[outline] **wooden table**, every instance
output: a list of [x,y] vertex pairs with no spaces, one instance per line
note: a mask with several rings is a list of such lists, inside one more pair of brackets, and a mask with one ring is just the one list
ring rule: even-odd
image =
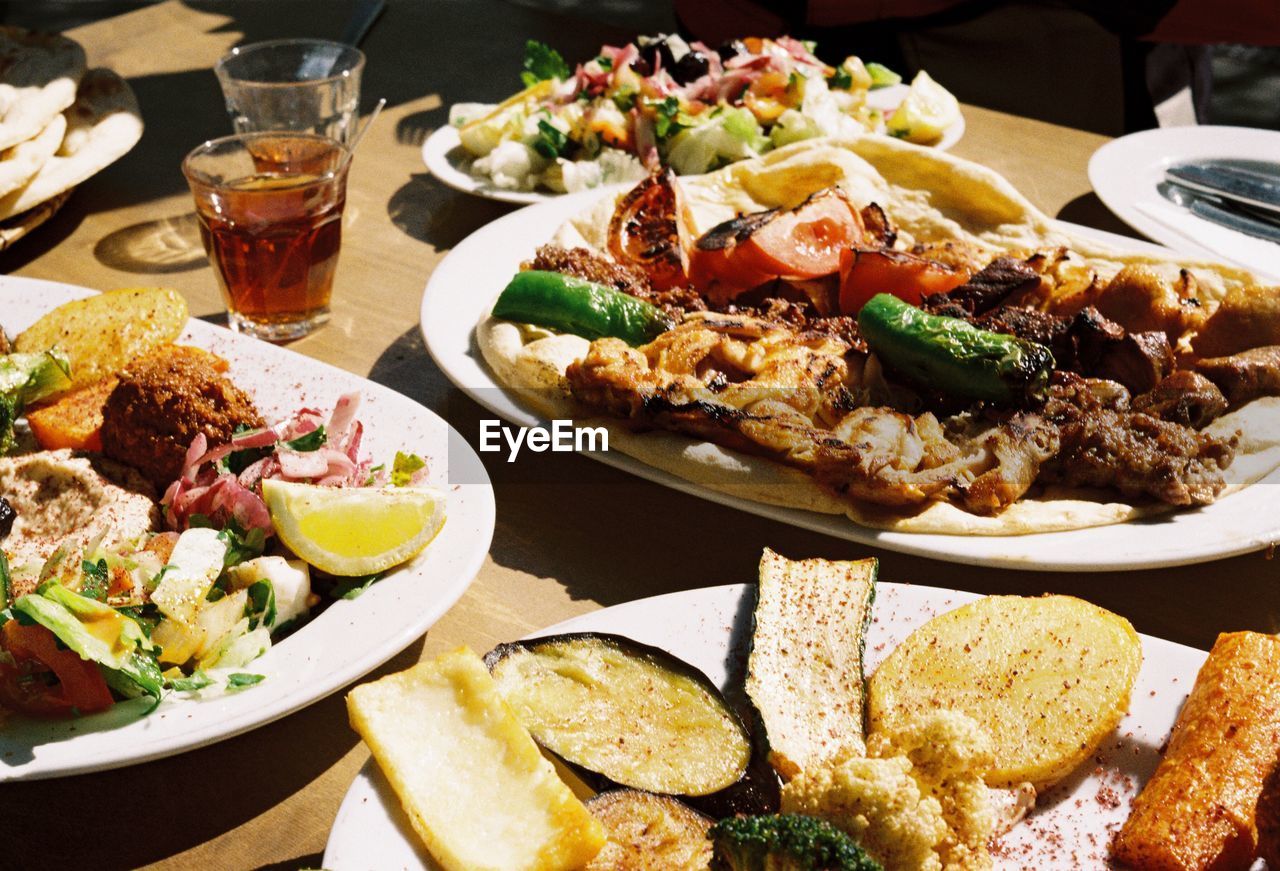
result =
[[[468,593],[435,627],[378,673],[393,671],[462,642],[478,650],[583,612],[654,594],[753,579],[762,545],[792,556],[880,557],[883,578],[990,593],[1073,592],[1125,615],[1142,631],[1207,649],[1220,629],[1277,630],[1276,571],[1262,553],[1186,568],[1122,574],[1043,574],[960,566],[885,552],[791,528],[640,481],[583,457],[526,453],[514,465],[484,454],[497,493],[497,528],[489,557]],[[570,58],[626,35],[491,0],[393,2],[366,42],[365,106],[386,95],[389,107],[361,146],[350,177],[347,228],[330,326],[291,347],[392,387],[440,413],[475,444],[483,411],[453,388],[427,357],[417,325],[420,297],[432,269],[457,242],[510,208],[457,193],[430,178],[419,161],[420,142],[446,120],[448,103],[498,99],[513,89],[525,38],[551,40]],[[0,787],[0,867],[316,867],[342,795],[368,755],[347,724],[341,693],[284,720],[214,746],[160,761],[101,774]],[[4,272],[101,288],[161,284],[181,290],[196,316],[218,318],[222,306],[193,226],[180,160],[193,145],[230,130],[210,65],[235,43],[284,36],[337,37],[349,11],[349,2],[233,0],[212,5],[168,3],[78,29],[93,64],[110,66],[129,78],[140,99],[148,130],[130,155],[83,186],[53,221],[0,259]],[[966,106],[968,131],[954,152],[997,168],[1047,213],[1110,230],[1124,230],[1091,193],[1085,165],[1103,137]]]

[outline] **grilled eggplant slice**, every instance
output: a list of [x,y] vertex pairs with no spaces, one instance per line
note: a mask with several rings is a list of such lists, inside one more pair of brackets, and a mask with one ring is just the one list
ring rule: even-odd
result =
[[600,790],[617,785],[685,798],[690,804],[711,814],[742,812],[776,803],[777,784],[770,771],[762,783],[755,782],[764,772],[751,763],[757,758],[748,728],[714,684],[696,668],[664,651],[620,636],[595,633],[572,633],[500,645],[485,656],[487,665],[517,717],[543,747],[560,757],[591,786]]
[[745,688],[763,724],[769,761],[784,781],[813,766],[853,739],[862,739],[865,707],[864,664],[865,637],[871,614],[878,564],[876,559],[845,562],[816,559],[791,561],[766,548],[761,559],[752,641]]
[[586,802],[586,807],[605,829],[608,842],[586,867],[585,871],[665,871],[669,869],[686,869],[692,871],[709,868],[713,847],[707,836],[712,820],[670,796],[629,789],[618,789],[601,793]]

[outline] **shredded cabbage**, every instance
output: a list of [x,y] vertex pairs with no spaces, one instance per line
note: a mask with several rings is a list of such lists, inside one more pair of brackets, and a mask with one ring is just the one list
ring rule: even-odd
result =
[[711,117],[703,124],[683,130],[669,141],[666,162],[680,175],[705,173],[721,163],[758,156],[769,144],[754,116],[745,108],[727,108]]

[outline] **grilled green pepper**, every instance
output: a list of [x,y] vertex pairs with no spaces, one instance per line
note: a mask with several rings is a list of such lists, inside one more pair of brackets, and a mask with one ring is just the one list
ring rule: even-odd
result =
[[593,339],[609,336],[620,338],[633,346],[647,343],[672,327],[672,320],[658,308],[642,300],[601,284],[551,271],[528,270],[517,273],[503,291],[493,309],[493,316],[503,319],[546,327]]
[[893,295],[880,293],[866,303],[857,316],[860,330],[869,347],[884,362],[919,385],[936,389],[948,395],[1020,406],[1043,395],[1056,362],[1046,346],[1013,336],[983,330],[964,320],[929,314]]

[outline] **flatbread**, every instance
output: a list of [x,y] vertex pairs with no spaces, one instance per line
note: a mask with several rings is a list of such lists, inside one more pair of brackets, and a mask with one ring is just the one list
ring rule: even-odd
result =
[[141,137],[143,126],[136,98],[124,79],[108,69],[95,69],[85,73],[75,102],[66,112],[67,124],[66,133],[58,150],[25,185],[0,198],[0,221],[31,209],[81,183],[127,153]]
[[65,116],[59,114],[34,138],[11,147],[0,153],[0,198],[27,184],[55,153],[62,143],[67,125]]
[[[936,151],[870,135],[854,140],[808,140],[682,183],[699,233],[741,212],[794,206],[816,190],[838,184],[859,207],[874,200],[884,208],[909,242],[957,240],[980,247],[994,256],[1007,251],[1066,245],[1078,254],[1072,267],[1110,277],[1127,264],[1142,263],[1165,271],[1194,270],[1206,305],[1215,306],[1231,289],[1257,284],[1253,276],[1242,270],[1203,261],[1166,259],[1120,252],[1086,239],[1076,239],[1037,210],[1002,177],[988,169]],[[870,504],[850,502],[823,489],[806,473],[778,462],[667,431],[632,432],[621,420],[588,418],[569,393],[563,374],[571,363],[587,354],[588,339],[487,317],[476,327],[477,346],[498,380],[538,412],[551,418],[571,418],[610,430],[610,448],[709,489],[768,504],[845,516],[860,525],[900,532],[970,535],[1021,535],[1106,525],[1172,512],[1175,506],[1146,502],[1135,505],[1118,500],[1115,493],[1058,487],[1037,489],[996,516],[979,516],[942,501],[907,514]],[[1253,483],[1280,465],[1280,398],[1266,397],[1217,419],[1206,431],[1225,437],[1238,429],[1243,435],[1232,466],[1224,474],[1228,486],[1219,499]],[[604,232],[615,201],[608,196],[583,215],[568,222],[551,241],[567,246],[586,244],[604,252]]]
[[75,101],[79,84],[86,70],[86,57],[83,48],[76,42],[60,35],[30,31],[22,27],[0,27],[0,151],[35,137]]
[[0,251],[5,250],[51,218],[56,214],[70,197],[73,191],[68,191],[31,209],[0,222]]

